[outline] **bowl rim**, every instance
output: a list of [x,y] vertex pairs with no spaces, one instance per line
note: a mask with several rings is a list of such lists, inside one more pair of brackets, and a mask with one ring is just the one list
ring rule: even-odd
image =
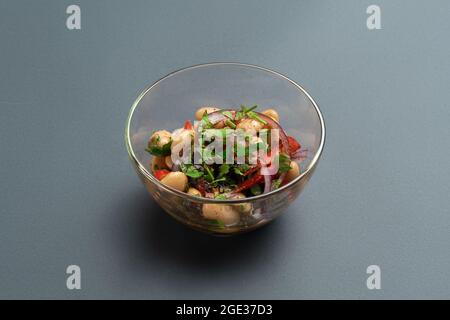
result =
[[[236,62],[212,62],[208,63],[198,64],[176,70],[164,76],[156,81],[140,93],[133,103],[127,117],[125,129],[125,142],[128,154],[130,158],[135,164],[140,173],[153,183],[168,192],[174,195],[189,199],[195,202],[206,203],[230,203],[234,204],[250,202],[269,197],[291,188],[295,185],[311,172],[316,166],[322,153],[324,146],[326,133],[325,124],[321,110],[310,94],[300,85],[286,76],[276,71],[256,65]],[[130,125],[135,110],[144,96],[155,87],[163,81],[179,73],[199,68],[216,66],[225,65],[243,67],[254,69],[271,73],[286,80],[292,84],[308,98],[314,107],[320,122],[321,130],[321,138],[319,147],[306,169],[306,170],[293,180],[285,185],[277,189],[261,195],[238,199],[213,199],[194,196],[167,186],[163,184],[152,175],[140,162],[135,155],[131,144],[130,131]]]

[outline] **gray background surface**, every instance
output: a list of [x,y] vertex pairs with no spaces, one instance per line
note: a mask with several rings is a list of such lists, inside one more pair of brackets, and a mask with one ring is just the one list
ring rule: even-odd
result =
[[[438,1],[76,1],[81,7],[82,31],[68,31],[65,26],[67,1],[0,1],[0,298],[413,298],[450,298],[450,217],[449,213],[450,79],[450,1]],[[328,136],[321,164],[300,199],[278,221],[256,232],[234,238],[213,238],[187,229],[163,213],[149,197],[133,171],[123,143],[124,121],[136,95],[154,81],[177,68],[213,61],[234,61],[261,65],[281,72],[304,85],[321,107],[325,117]],[[67,291],[65,268],[72,263],[82,268],[82,291]],[[366,7],[374,2],[382,8],[382,30],[370,31],[366,28]],[[366,268],[375,263],[382,269],[382,290],[366,289]]]

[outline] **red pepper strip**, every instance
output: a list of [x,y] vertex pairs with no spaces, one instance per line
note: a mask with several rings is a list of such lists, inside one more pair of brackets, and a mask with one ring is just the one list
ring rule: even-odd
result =
[[242,175],[247,176],[255,172],[260,169],[261,166],[259,164],[257,165],[256,166],[251,168],[245,172],[244,173],[244,174]]
[[193,129],[193,126],[190,120],[186,120],[185,124],[184,125],[184,129],[191,130]]
[[301,148],[301,146],[296,140],[296,139],[290,136],[287,136],[289,147],[289,154],[291,155],[296,151]]
[[165,169],[160,169],[162,170],[157,170],[154,172],[154,176],[159,180],[162,180],[166,175],[170,173],[171,172]]
[[206,192],[205,188],[205,184],[203,180],[200,180],[197,185],[197,190],[199,190],[199,191],[202,195],[203,196],[204,196]]
[[233,189],[233,193],[237,193],[243,191],[252,187],[252,186],[261,182],[264,180],[264,176],[258,173],[253,176],[253,177],[248,179],[243,182],[234,190]]

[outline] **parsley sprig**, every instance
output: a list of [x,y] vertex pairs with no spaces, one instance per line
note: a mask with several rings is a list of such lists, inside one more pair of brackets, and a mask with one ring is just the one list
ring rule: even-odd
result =
[[159,146],[158,143],[160,141],[160,137],[159,135],[153,140],[155,141],[150,142],[145,150],[154,156],[167,156],[171,154],[171,149],[172,139],[167,143],[162,146]]
[[186,176],[188,176],[194,179],[197,179],[203,176],[204,174],[204,173],[191,164],[182,164],[181,167],[182,172],[186,174]]

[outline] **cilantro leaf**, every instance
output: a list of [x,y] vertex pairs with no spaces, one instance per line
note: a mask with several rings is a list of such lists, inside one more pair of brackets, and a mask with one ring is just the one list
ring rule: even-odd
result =
[[209,165],[204,165],[204,168],[206,172],[205,179],[207,182],[212,183],[214,180],[213,169],[208,166]]
[[279,178],[275,180],[272,183],[271,189],[274,190],[279,188],[282,182],[283,181]]
[[222,178],[223,177],[229,173],[230,168],[229,164],[223,164],[219,167],[219,171],[218,178]]
[[[257,105],[252,106],[254,107],[249,108],[245,108],[245,105],[244,107],[244,111],[247,113],[252,111],[257,108]],[[242,105],[241,108],[243,107]]]
[[228,199],[226,198],[228,197],[224,194],[220,194],[216,196],[215,199],[224,200]]
[[232,113],[230,111],[226,110],[225,110],[223,111],[222,112],[223,116],[224,115],[228,118],[232,120],[234,120],[233,117]]
[[225,177],[220,178],[216,179],[211,182],[213,186],[218,186],[216,185],[220,182],[223,182],[227,180],[227,178]]
[[265,125],[267,124],[267,122],[258,116],[258,114],[252,111],[248,112],[247,111],[247,116]]
[[234,172],[238,175],[244,176],[245,172],[249,170],[249,166],[246,164],[240,164],[242,165],[234,166],[233,168]]
[[250,189],[250,192],[254,195],[256,196],[262,194],[262,189],[260,185],[258,184],[253,185]]
[[291,169],[290,164],[291,161],[289,156],[283,153],[278,154],[279,168],[278,172],[283,173],[287,172]]
[[196,168],[194,165],[187,165],[185,164],[181,166],[182,172],[186,174],[186,176],[188,176],[192,178],[197,179],[203,176],[204,173]]
[[209,129],[213,127],[213,125],[209,119],[208,115],[209,114],[205,111],[202,117],[202,124],[204,129]]
[[226,119],[224,123],[225,123],[225,125],[233,129],[236,129],[237,126],[236,125],[232,120],[228,119]]
[[211,225],[212,226],[220,229],[225,228],[225,224],[221,221],[217,220],[207,219],[207,224]]
[[159,140],[159,135],[152,144],[151,142],[145,150],[154,156],[167,156],[171,154],[171,148],[172,140],[169,141],[169,142],[162,146],[158,146],[157,143]]
[[237,112],[236,113],[235,120],[240,120],[244,118],[255,109],[257,108],[257,105],[254,106],[250,108],[248,108],[243,105],[240,106],[241,110]]

